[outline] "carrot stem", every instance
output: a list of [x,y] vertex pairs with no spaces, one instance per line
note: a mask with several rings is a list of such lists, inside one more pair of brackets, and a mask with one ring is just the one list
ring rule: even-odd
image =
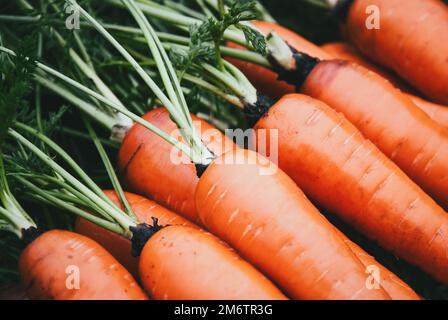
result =
[[31,227],[36,227],[36,225],[22,207],[17,201],[11,192],[8,183],[2,154],[0,154],[0,202],[4,207],[0,206],[0,218],[6,219],[4,224],[9,224],[9,231],[14,232],[20,239],[22,236],[22,230],[27,229]]
[[135,220],[138,220],[134,213],[126,197],[125,197],[123,189],[116,174],[113,166],[104,148],[95,131],[89,121],[83,117],[84,122],[91,138],[98,151],[114,188],[119,197],[121,203],[125,209],[126,213]]
[[12,129],[9,129],[8,134],[14,138],[35,154],[40,159],[50,167],[58,174],[69,182],[74,187],[80,191],[93,201],[102,206],[107,211],[109,216],[119,223],[125,231],[131,236],[131,232],[128,228],[137,224],[130,218],[114,206],[112,206],[90,189],[77,180],[76,178],[58,164],[49,156],[42,151],[32,143],[16,131]]
[[47,203],[77,215],[91,222],[109,230],[113,232],[129,238],[132,236],[129,233],[124,231],[122,227],[116,223],[110,222],[103,219],[95,216],[73,205],[66,201],[67,199],[62,200],[58,197],[50,193],[43,190],[27,180],[22,178],[21,176],[14,177],[33,192],[29,194],[34,198],[43,200]]

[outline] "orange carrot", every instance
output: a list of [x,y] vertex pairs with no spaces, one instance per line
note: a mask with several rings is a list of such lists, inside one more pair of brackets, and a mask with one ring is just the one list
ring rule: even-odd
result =
[[[177,155],[177,150],[160,137],[140,125],[136,124],[128,132],[120,148],[118,164],[123,177],[130,187],[142,194],[153,199],[164,206],[177,212],[194,222],[198,222],[194,200],[195,189],[198,179],[195,166],[191,163],[186,155],[182,155],[180,159],[184,165],[180,166],[173,165],[172,155],[174,150]],[[223,148],[231,148],[235,145],[215,128],[201,119],[192,116],[204,142],[217,156],[224,152]],[[166,132],[171,133],[176,137],[180,136],[175,123],[171,120],[168,112],[163,108],[158,108],[147,113],[142,117]]]
[[279,166],[313,199],[332,211],[366,235],[397,255],[417,265],[441,281],[448,283],[448,244],[445,240],[448,233],[448,214],[441,208],[368,140],[344,117],[322,102],[300,94],[293,94],[283,97],[256,125],[256,129],[278,129],[278,146]]
[[302,92],[326,103],[334,109],[344,114],[364,135],[374,143],[407,174],[442,205],[448,207],[448,142],[448,131],[430,119],[428,115],[416,106],[409,97],[405,96],[388,81],[361,66],[344,61],[319,61],[306,77],[301,88]]
[[202,222],[208,229],[227,242],[282,288],[293,299],[390,299],[382,287],[377,290],[367,289],[365,271],[363,266],[332,226],[308,200],[296,185],[286,174],[260,155],[250,150],[237,150],[226,153],[211,164],[200,179],[195,196],[198,212]]
[[272,283],[247,262],[243,260],[231,249],[214,236],[196,228],[181,226],[168,226],[155,233],[148,241],[141,254],[140,261],[140,272],[142,281],[150,294],[154,299],[173,300],[197,299],[204,300],[282,300],[286,298]]
[[[76,232],[84,235],[96,241],[111,253],[134,277],[138,278],[138,258],[131,255],[131,242],[126,238],[105,229],[80,217],[76,221],[75,228]],[[152,223],[152,217],[157,218],[162,225],[180,225],[198,228],[186,219],[176,214],[152,201],[141,196],[126,192],[125,195],[135,215],[140,223]],[[120,206],[120,202],[115,192],[106,190],[105,194],[115,203]]]
[[[41,235],[27,246],[21,255],[19,263],[20,273],[29,298],[34,299],[77,300],[144,300],[148,298],[131,275],[115,258],[96,242],[84,236],[72,232],[57,230],[52,230]],[[79,288],[76,278],[79,271]],[[73,275],[73,281],[69,278]]]
[[[439,103],[448,104],[448,6],[439,0],[354,0],[349,9],[345,25],[349,40],[363,53],[375,61],[391,69],[427,96]],[[376,6],[379,13],[379,29],[366,27],[366,8]]]
[[389,72],[369,61],[358,53],[356,49],[345,43],[339,42],[341,43],[330,43],[322,46],[323,49],[335,58],[354,62],[366,68],[375,72],[388,80],[398,88],[409,93],[405,93],[405,94],[409,96],[414,103],[414,104],[427,113],[430,117],[432,119],[443,127],[448,128],[448,106],[443,106],[426,100],[410,93],[410,89],[399,79]]

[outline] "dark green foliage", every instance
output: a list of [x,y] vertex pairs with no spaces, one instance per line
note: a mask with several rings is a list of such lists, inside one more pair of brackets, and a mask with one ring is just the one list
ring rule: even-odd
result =
[[8,129],[11,125],[19,108],[24,108],[27,104],[25,99],[31,91],[32,87],[32,78],[35,67],[31,48],[35,45],[33,39],[29,37],[23,40],[18,56],[8,56],[4,53],[0,53],[0,146],[5,140]]

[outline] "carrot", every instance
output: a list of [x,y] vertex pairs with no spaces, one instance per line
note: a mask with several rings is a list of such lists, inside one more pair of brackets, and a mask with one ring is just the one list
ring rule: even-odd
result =
[[[194,200],[195,189],[198,179],[195,166],[184,153],[180,158],[183,165],[175,165],[171,156],[179,154],[176,149],[173,154],[173,147],[160,137],[140,125],[136,124],[129,131],[124,139],[119,152],[118,165],[122,176],[130,187],[142,194],[153,199],[164,206],[175,211],[194,222],[198,222]],[[234,144],[215,128],[199,118],[192,116],[205,144],[217,155],[221,154],[225,148],[232,148]],[[144,119],[176,137],[180,136],[175,123],[171,120],[168,112],[163,108],[157,108],[144,115]]]
[[[260,92],[276,99],[284,95],[295,91],[295,87],[285,81],[279,81],[276,73],[264,67],[248,62],[233,58],[227,57],[225,58],[240,69]],[[270,34],[273,31],[277,32],[288,44],[300,52],[304,52],[310,55],[324,60],[327,59],[332,59],[330,55],[320,48],[297,34],[275,23],[262,21],[253,21],[252,24],[261,32],[266,35]],[[233,43],[228,43],[228,47],[239,48],[243,48]]]
[[[200,179],[195,196],[198,212],[202,222],[209,230],[228,243],[282,288],[293,299],[390,299],[381,286],[378,290],[369,290],[366,285],[366,274],[363,266],[335,231],[333,227],[308,200],[292,180],[272,163],[266,163],[266,159],[252,151],[246,150],[236,150],[224,154],[211,164]],[[269,167],[270,173],[260,174]]]
[[407,174],[442,205],[448,208],[448,164],[445,160],[448,156],[448,131],[430,119],[428,115],[414,105],[410,98],[405,96],[389,82],[378,75],[358,65],[344,61],[335,61],[319,61],[306,77],[301,87],[303,93],[322,101],[343,114],[369,139],[374,143]]
[[426,100],[410,93],[410,89],[402,81],[392,74],[363,57],[356,51],[356,49],[345,43],[330,43],[322,46],[323,49],[334,57],[340,59],[354,62],[366,68],[375,72],[388,80],[398,88],[406,92],[404,94],[410,97],[414,104],[427,113],[430,117],[432,119],[443,127],[448,128],[448,106],[443,106]]
[[[75,227],[75,231],[96,241],[112,254],[134,277],[138,278],[138,257],[131,256],[131,242],[124,237],[112,232],[84,219],[79,217],[76,221]],[[198,228],[191,222],[150,200],[135,194],[125,192],[125,195],[135,215],[140,223],[152,223],[152,217],[156,218],[164,225],[181,225]],[[105,193],[116,205],[121,205],[117,195],[114,191],[106,190]]]
[[[442,1],[436,0],[355,0],[349,8],[345,24],[349,40],[363,53],[375,61],[391,69],[427,96],[439,103],[448,104],[448,39],[448,8]],[[379,8],[380,20],[380,29],[366,28],[366,20],[368,16],[365,9],[369,6],[375,6]]]
[[214,236],[199,229],[179,225],[166,227],[155,233],[148,241],[141,254],[140,261],[140,272],[142,281],[150,294],[154,299],[173,300],[197,299],[202,300],[212,299],[217,300],[282,300],[287,299],[272,283],[247,262],[243,260],[231,249]]
[[256,129],[278,129],[278,148],[279,166],[313,199],[334,212],[348,223],[395,254],[417,265],[440,281],[448,283],[448,244],[445,240],[448,230],[448,215],[426,194],[368,140],[344,117],[322,102],[300,94],[293,94],[283,97],[256,125]]
[[[41,235],[27,246],[21,255],[19,263],[20,273],[29,298],[34,299],[77,300],[144,300],[148,298],[131,275],[115,258],[96,242],[84,236],[71,232],[59,230],[52,230]],[[79,287],[76,287],[76,281],[71,282],[69,275],[75,276],[79,270]]]

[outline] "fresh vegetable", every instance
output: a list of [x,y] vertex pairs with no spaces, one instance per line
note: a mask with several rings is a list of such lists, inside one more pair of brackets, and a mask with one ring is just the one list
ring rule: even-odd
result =
[[[38,76],[39,83],[65,98],[76,105],[84,111],[96,111],[101,110],[97,106],[101,105],[102,109],[105,105],[109,115],[110,109],[123,113],[128,117],[137,122],[146,128],[152,130],[156,133],[164,138],[183,153],[188,154],[196,172],[199,178],[205,170],[205,174],[210,171],[209,165],[220,165],[219,159],[215,161],[215,155],[205,145],[193,124],[181,91],[182,89],[176,75],[173,71],[168,58],[162,47],[172,48],[172,44],[162,44],[158,41],[154,31],[144,16],[138,5],[131,0],[121,2],[132,14],[139,26],[146,42],[149,45],[154,61],[148,61],[148,65],[156,66],[161,80],[164,84],[164,89],[160,89],[151,79],[153,71],[148,72],[148,69],[142,67],[127,53],[127,49],[123,47],[89,15],[82,10],[80,10],[83,17],[87,19],[91,25],[100,31],[103,35],[122,55],[125,59],[123,66],[131,66],[155,94],[156,98],[160,100],[157,104],[165,105],[174,123],[181,128],[181,135],[184,140],[180,142],[175,138],[152,124],[152,123],[138,117],[125,108],[124,104],[114,99],[112,95],[105,90],[100,82],[96,78],[94,81],[96,87],[95,91],[89,89],[87,85],[81,85],[81,83],[89,83],[90,76],[85,67],[82,63],[75,63],[75,69],[80,68],[74,72],[69,74],[81,74],[79,83],[44,66],[39,65],[39,68],[71,86],[69,90],[61,90],[62,86],[58,84],[55,85],[49,81],[45,82],[42,72]],[[325,279],[321,280],[327,284],[331,283],[331,278],[337,278],[337,272],[341,272],[344,275],[348,275],[350,271],[344,273],[342,268],[357,270],[354,278],[349,277],[349,282],[355,283],[354,287],[362,287],[359,292],[354,292],[350,286],[345,286],[346,290],[339,290],[336,283],[336,288],[331,287],[332,292],[330,292],[331,298],[340,296],[344,297],[361,298],[369,296],[376,298],[390,298],[379,285],[379,290],[371,292],[365,287],[368,274],[365,274],[365,266],[360,261],[352,252],[345,240],[328,222],[317,213],[320,218],[315,221],[308,222],[313,226],[314,231],[321,230],[330,239],[336,239],[336,245],[332,242],[323,246],[329,250],[334,249],[339,253],[343,253],[339,260],[341,265],[339,270],[333,274],[332,270],[325,270],[322,274]],[[126,212],[133,221],[129,221],[120,215],[114,206],[109,204],[112,211],[112,219],[117,220],[118,226],[113,222],[114,227],[110,228],[127,237],[132,239],[133,245],[139,239],[140,233],[133,234],[136,228],[142,228],[149,232],[145,237],[149,235],[150,240],[146,243],[147,238],[144,238],[138,247],[143,247],[143,251],[150,250],[149,244],[154,237],[161,233],[166,232],[171,229],[180,230],[186,229],[185,227],[171,226],[160,229],[159,225],[156,222],[151,226],[136,225],[136,221],[133,215],[131,206],[127,205],[121,194],[120,197]],[[294,193],[293,188],[299,189],[290,181],[284,185],[281,183],[277,187],[275,183],[271,184],[258,183],[258,187],[268,190],[276,189],[279,194],[282,189],[288,189],[291,194]],[[224,188],[232,196],[238,197],[237,190],[229,190],[224,186],[231,179],[236,179],[236,177],[231,175],[227,175],[222,187],[220,181],[216,181],[217,188]],[[240,76],[230,68],[227,68],[225,63],[220,60],[219,68],[220,74],[226,76],[229,71],[237,78]],[[247,98],[254,98],[249,94],[240,96],[240,102],[244,107],[256,100]],[[251,215],[255,215],[257,207],[251,204],[243,203],[243,208],[246,208]],[[102,123],[109,127],[109,118],[100,116],[95,112],[88,113],[93,117],[98,116]],[[200,289],[193,293],[188,286],[181,288],[185,291],[185,296],[194,295],[202,290]],[[274,168],[269,162],[264,162],[264,166],[259,166],[255,169],[262,170]],[[296,295],[308,295],[301,288],[292,288]],[[144,57],[146,53],[141,54],[128,46],[133,56]],[[307,249],[314,249],[315,254],[317,252],[316,246],[312,245],[308,242],[304,241]],[[283,278],[281,282],[289,288],[294,284]],[[91,101],[81,97],[79,91],[90,96]],[[224,8],[219,13],[221,18],[225,20],[226,14]],[[317,298],[323,293],[315,291],[310,296]],[[75,197],[65,194],[60,196],[75,201]],[[230,30],[233,34],[239,27],[243,29],[244,25],[236,26]],[[313,208],[311,204],[307,204],[305,199],[301,206]],[[254,38],[252,39],[254,50],[259,47]],[[172,294],[168,290],[160,297],[164,298],[166,293],[169,298]],[[228,159],[232,159],[234,155],[227,151]],[[300,246],[297,242],[294,246],[296,250],[301,250]],[[96,213],[105,214],[109,210],[100,210]],[[112,227],[104,221],[100,223],[100,225]],[[220,226],[216,229],[225,233],[223,226]],[[266,247],[262,241],[256,243],[261,247]],[[271,214],[269,217],[277,223],[276,217]],[[293,224],[299,226],[300,224],[296,217]],[[178,73],[183,79],[185,69]],[[74,87],[77,90],[75,95],[70,95]],[[253,176],[254,180],[260,182],[258,176]],[[246,30],[245,35],[255,36]],[[38,181],[33,181],[41,186],[42,182]],[[165,248],[160,254],[167,254]],[[181,7],[183,11],[188,13],[185,7]],[[83,58],[87,61],[85,53],[83,53]],[[278,273],[272,272],[275,276],[279,277]],[[176,243],[183,248],[183,243]],[[253,178],[248,173],[247,178]],[[219,42],[213,37],[211,38],[216,42]],[[314,213],[308,213],[309,215],[314,216]],[[310,252],[305,250],[304,255]],[[202,179],[201,177],[198,182],[201,183]],[[52,191],[52,195],[58,192]],[[107,203],[107,199],[101,199]],[[310,212],[318,212],[314,209]],[[220,293],[217,289],[214,293]],[[144,269],[149,266],[143,265]],[[218,88],[223,91],[222,86]],[[347,282],[346,278],[341,280]],[[245,151],[239,150],[236,153]],[[252,157],[257,157],[254,153]],[[181,233],[176,230],[176,234]],[[151,235],[153,231],[156,235]],[[149,289],[151,285],[147,283]],[[169,283],[173,288],[173,283]],[[116,62],[122,63],[120,60]],[[216,80],[215,84],[219,84]],[[252,179],[244,179],[249,181]],[[116,183],[113,182],[115,188]],[[247,88],[242,88],[243,91]],[[136,108],[134,103],[133,108]],[[239,243],[238,246],[243,246]],[[329,275],[325,274],[328,271]],[[37,192],[39,190],[33,189]],[[317,254],[315,255],[318,260]],[[69,2],[74,3],[74,1]]]
[[[248,150],[236,150],[225,154],[211,164],[200,179],[195,196],[198,212],[202,222],[209,230],[234,247],[247,259],[271,278],[293,299],[389,299],[384,289],[374,290],[367,289],[365,271],[363,266],[335,231],[333,227],[306,198],[289,177],[260,155]],[[271,170],[270,174],[260,174],[266,169]]]
[[190,299],[207,300],[211,299],[240,300],[283,300],[287,298],[267,279],[248,263],[240,258],[237,254],[220,240],[212,235],[200,229],[177,225],[165,227],[155,233],[148,241],[140,257],[140,272],[141,278],[153,298],[160,300],[181,300]]
[[[19,265],[24,285],[27,289],[27,296],[33,299],[78,300],[146,300],[147,297],[131,275],[113,256],[97,243],[86,237],[72,232],[60,230],[51,230],[41,235],[27,246],[21,256]],[[74,277],[73,283],[71,283],[70,275]],[[79,275],[79,287],[76,279]]]
[[366,68],[375,72],[388,80],[398,88],[404,91],[404,93],[410,97],[414,104],[427,113],[430,117],[432,119],[443,127],[448,128],[448,107],[431,102],[412,94],[412,90],[398,78],[389,72],[369,61],[358,53],[356,49],[345,43],[338,42],[336,43],[329,43],[322,46],[323,49],[335,58],[354,62]]
[[[393,70],[420,91],[435,101],[444,104],[448,104],[448,62],[448,6],[439,0],[409,0],[405,1],[397,0],[356,0],[349,6],[345,22],[346,35],[357,48],[373,60]],[[366,11],[368,6],[376,6],[379,11],[379,28],[366,28]]]
[[279,165],[310,197],[336,213],[347,222],[395,254],[417,265],[445,283],[448,281],[448,260],[446,255],[447,245],[445,235],[448,231],[448,214],[441,208],[355,128],[349,121],[322,102],[300,94],[292,94],[284,97],[256,124],[256,129],[276,129],[278,133],[278,140],[283,142],[278,144]]
[[[308,74],[300,87],[302,92],[326,103],[334,109],[344,114],[356,127],[420,186],[442,205],[448,208],[448,164],[445,160],[448,156],[448,131],[430,119],[427,114],[414,105],[411,99],[405,96],[388,81],[361,66],[342,61],[324,61],[316,64]],[[357,90],[347,90],[356,84]]]
[[[96,241],[106,249],[128,270],[138,279],[138,257],[131,256],[131,243],[128,239],[101,227],[83,218],[77,218],[75,226],[75,231]],[[193,227],[197,227],[187,220],[163,207],[155,202],[138,195],[126,192],[125,196],[129,203],[139,223],[143,223],[152,224],[152,218],[157,218],[160,224],[165,225],[179,225]],[[115,192],[110,190],[103,191],[115,204],[120,205],[120,200]]]

